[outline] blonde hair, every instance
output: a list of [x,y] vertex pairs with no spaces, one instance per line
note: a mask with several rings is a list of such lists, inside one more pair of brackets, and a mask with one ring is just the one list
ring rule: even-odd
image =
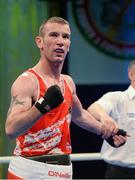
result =
[[41,25],[39,29],[39,36],[44,37],[45,32],[45,28],[44,30],[45,25],[49,22],[50,23],[57,23],[70,26],[68,21],[60,17],[55,16],[50,18],[49,19],[44,21]]

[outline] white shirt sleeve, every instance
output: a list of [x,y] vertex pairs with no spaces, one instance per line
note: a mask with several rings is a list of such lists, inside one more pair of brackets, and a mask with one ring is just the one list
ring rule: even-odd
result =
[[106,112],[107,114],[111,114],[111,112],[112,112],[115,107],[116,109],[116,107],[119,102],[121,96],[121,92],[120,91],[117,91],[113,92],[109,92],[103,95],[103,96],[96,102],[101,105]]

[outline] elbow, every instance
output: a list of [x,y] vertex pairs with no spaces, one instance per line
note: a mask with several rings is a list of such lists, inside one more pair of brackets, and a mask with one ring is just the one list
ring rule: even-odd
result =
[[11,140],[15,139],[17,136],[17,127],[15,123],[14,122],[14,117],[10,115],[10,116],[7,117],[5,125],[5,132],[7,137]]
[[10,140],[12,140],[16,138],[15,134],[13,130],[14,129],[6,125],[5,130],[5,132],[7,136]]

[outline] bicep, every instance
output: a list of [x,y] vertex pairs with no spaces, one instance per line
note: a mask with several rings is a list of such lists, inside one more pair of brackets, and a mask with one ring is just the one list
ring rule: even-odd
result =
[[29,109],[32,105],[32,93],[31,86],[32,88],[31,84],[28,79],[24,78],[22,78],[18,79],[12,86],[11,91],[11,99],[10,106],[8,112],[8,116],[15,114],[17,114],[25,111]]
[[15,114],[21,112],[22,112],[30,108],[32,103],[31,98],[29,96],[25,96],[24,98],[23,93],[19,94],[19,93],[16,94],[12,94],[11,97],[11,101],[10,106],[8,112],[8,116],[11,114]]

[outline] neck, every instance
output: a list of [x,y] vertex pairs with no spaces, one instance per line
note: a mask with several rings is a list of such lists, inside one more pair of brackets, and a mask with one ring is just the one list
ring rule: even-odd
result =
[[33,68],[40,74],[44,76],[47,76],[55,79],[59,79],[60,77],[60,76],[62,69],[63,64],[53,62],[49,62],[49,64],[47,61],[39,60],[38,64]]

